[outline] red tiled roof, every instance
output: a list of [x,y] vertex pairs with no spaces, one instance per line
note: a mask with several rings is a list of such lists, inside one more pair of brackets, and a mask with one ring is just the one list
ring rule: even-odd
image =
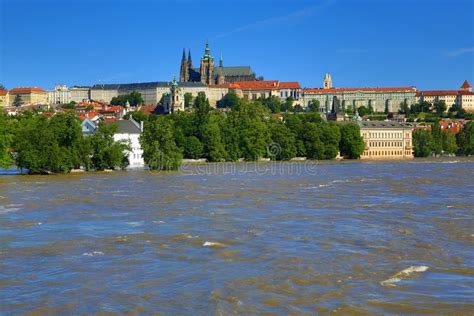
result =
[[301,87],[299,83],[297,82],[280,82],[279,88],[282,89],[300,89]]
[[467,91],[449,90],[431,90],[429,91],[419,91],[417,92],[417,96],[449,96],[468,95],[473,95],[474,93],[472,92]]
[[334,93],[355,92],[359,92],[357,91],[366,92],[415,92],[417,88],[411,87],[396,87],[378,88],[380,87],[373,88],[369,87],[365,87],[363,88],[333,88],[329,89],[317,88],[307,88],[302,91],[305,93],[318,93],[322,94],[327,93]]
[[143,112],[144,114],[149,115],[155,112],[156,108],[157,107],[153,105],[149,105],[147,106],[141,106],[139,109],[139,111]]
[[54,112],[43,112],[40,114],[44,116],[51,117],[53,116],[57,113]]
[[109,106],[104,109],[100,111],[102,112],[119,112],[124,108],[121,106]]
[[465,89],[472,88],[472,87],[466,79],[461,87],[463,89]]
[[80,113],[79,117],[81,121],[85,120],[87,116],[90,119],[94,118],[96,116],[100,115],[99,112],[94,111],[90,111],[92,112]]
[[35,92],[45,93],[46,91],[40,88],[34,87],[23,87],[21,88],[14,88],[10,90],[10,93],[13,94],[25,94]]
[[8,94],[8,91],[6,90],[0,90],[0,96],[4,96]]

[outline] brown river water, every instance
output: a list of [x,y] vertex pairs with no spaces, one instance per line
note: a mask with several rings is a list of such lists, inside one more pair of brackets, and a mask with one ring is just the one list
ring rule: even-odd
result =
[[335,314],[347,315],[394,314],[443,314],[474,315],[474,159],[456,159],[446,160],[414,160],[406,162],[252,163],[185,166],[180,172],[157,173],[140,170],[109,173],[74,174],[61,176],[34,176],[0,175],[0,314],[144,314],[187,315],[269,314],[294,315]]

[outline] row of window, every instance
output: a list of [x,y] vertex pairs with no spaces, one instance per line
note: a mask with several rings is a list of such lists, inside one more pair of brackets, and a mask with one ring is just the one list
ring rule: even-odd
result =
[[409,150],[401,151],[403,150],[386,150],[384,151],[364,151],[362,154],[362,156],[366,156],[370,157],[375,156],[411,156],[412,154],[413,153]]

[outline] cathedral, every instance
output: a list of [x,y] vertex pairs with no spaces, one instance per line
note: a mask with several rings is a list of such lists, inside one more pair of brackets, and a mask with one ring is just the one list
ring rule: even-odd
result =
[[180,82],[200,82],[206,85],[217,85],[226,83],[230,83],[242,81],[250,81],[263,80],[263,78],[257,78],[250,66],[224,67],[222,57],[221,55],[217,68],[214,63],[214,58],[211,54],[207,41],[204,53],[200,60],[200,68],[193,68],[193,65],[190,50],[188,53],[188,57],[186,58],[185,48],[183,52],[180,69]]

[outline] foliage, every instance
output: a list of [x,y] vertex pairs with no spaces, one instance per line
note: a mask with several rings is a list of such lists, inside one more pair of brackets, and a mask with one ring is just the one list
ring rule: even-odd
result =
[[18,94],[17,94],[14,99],[13,104],[13,106],[18,108],[19,106],[20,108],[23,103],[22,97]]
[[279,97],[275,96],[269,96],[271,97],[263,98],[259,98],[258,101],[264,105],[273,113],[280,113],[281,111],[281,102]]
[[289,160],[292,158],[296,157],[297,151],[295,134],[282,122],[278,120],[273,120],[269,122],[269,125],[272,142],[268,149],[268,153],[271,158],[275,160]]
[[443,101],[436,101],[433,105],[434,108],[438,116],[441,116],[447,109],[447,105],[446,107],[445,101],[441,100]]
[[187,108],[191,107],[192,103],[192,101],[193,97],[191,93],[188,92],[184,94],[184,107]]
[[218,104],[218,107],[223,108],[231,108],[235,107],[238,103],[239,102],[239,98],[235,92],[233,91],[231,91],[227,93]]
[[182,158],[182,154],[175,142],[174,137],[172,120],[167,116],[152,116],[145,124],[144,132],[141,134],[140,141],[143,151],[143,156],[144,160],[152,170],[175,170],[179,168]]
[[184,156],[185,158],[194,159],[198,159],[202,157],[204,149],[204,147],[197,137],[193,136],[190,136],[186,138],[184,149]]
[[64,109],[75,109],[76,105],[75,101],[72,101],[69,103],[61,105],[61,108]]
[[368,108],[364,106],[361,106],[357,109],[359,116],[364,117],[366,115],[372,114],[372,111]]
[[285,102],[281,103],[281,111],[284,112],[289,112],[293,111],[293,108],[294,98],[290,96],[285,99]]
[[341,155],[346,158],[353,159],[358,159],[363,152],[365,147],[365,144],[362,137],[360,135],[360,130],[359,126],[354,123],[349,123],[341,126],[341,133],[339,146]]
[[308,105],[309,110],[312,112],[319,112],[320,104],[319,100],[311,100]]
[[474,122],[467,122],[456,138],[458,147],[458,153],[462,155],[474,155]]
[[0,84],[0,90],[6,90],[5,86],[2,84]]
[[116,96],[118,97],[113,97],[111,101],[110,100],[110,104],[115,105],[126,106],[127,102],[127,100],[131,107],[132,106],[136,107],[144,104],[144,100],[142,96],[139,92],[134,91],[130,93],[131,94]]
[[142,122],[146,120],[147,119],[147,115],[144,112],[140,111],[131,111],[127,113],[126,113],[123,118],[125,119],[129,119],[130,117],[131,116],[134,120],[138,122]]
[[130,145],[122,141],[118,142],[114,141],[114,134],[118,127],[114,124],[107,124],[100,122],[96,133],[86,140],[90,142],[91,154],[91,166],[96,170],[103,171],[101,170],[110,169],[114,170],[118,167],[123,169],[127,167],[129,164],[127,153],[130,149]]
[[14,125],[13,127],[14,122],[8,118],[4,112],[0,110],[0,168],[7,168],[12,165],[13,161],[11,153],[14,135]]
[[416,130],[413,134],[414,156],[417,157],[427,157],[433,152],[434,142],[433,136],[430,132],[423,129],[418,129],[420,130]]

